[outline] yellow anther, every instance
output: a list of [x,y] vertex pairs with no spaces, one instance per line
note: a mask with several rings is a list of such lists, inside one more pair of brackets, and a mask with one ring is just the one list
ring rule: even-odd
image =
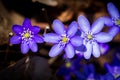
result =
[[87,37],[89,40],[93,38],[94,37],[90,34],[88,34]]
[[64,42],[65,44],[68,40],[68,38],[64,37],[62,39],[63,44]]
[[66,62],[65,66],[68,68],[71,67],[71,63],[70,62]]
[[116,23],[118,25],[120,25],[120,20],[117,20]]
[[29,33],[25,33],[23,36],[26,38],[29,38],[30,36],[30,34]]

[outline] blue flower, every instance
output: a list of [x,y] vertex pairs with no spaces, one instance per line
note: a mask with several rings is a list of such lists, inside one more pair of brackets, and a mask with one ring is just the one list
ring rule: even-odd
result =
[[120,66],[114,66],[116,65],[112,66],[108,65],[110,64],[105,64],[105,66],[109,73],[111,73],[115,79],[119,77],[120,77]]
[[100,76],[99,80],[117,80],[113,78],[115,77],[110,73],[109,72],[104,75],[100,75]]
[[109,49],[109,45],[107,44],[100,44],[100,48],[101,54],[106,54]]
[[42,37],[38,35],[38,33],[40,30],[41,29],[37,26],[32,26],[30,20],[29,19],[25,19],[22,25],[13,25],[12,29],[13,31],[16,35],[15,35],[10,39],[10,43],[15,44],[20,44],[21,42],[21,51],[24,55],[25,54],[29,51],[30,48],[33,52],[37,52],[38,48],[36,43],[42,43],[43,41]]
[[82,65],[80,69],[79,68],[79,72],[78,70],[74,71],[74,73],[76,76],[77,80],[97,80],[95,78],[96,74],[94,65],[92,64],[83,64],[85,65],[81,64]]
[[[110,29],[109,34],[113,35],[113,37],[118,33],[120,28],[119,29],[120,25],[120,15],[118,10],[114,4],[110,2],[107,4],[107,8],[112,20],[113,25],[114,26]],[[108,22],[108,24],[109,24],[109,23]]]
[[94,57],[99,57],[100,55],[100,50],[98,42],[99,43],[103,43],[110,42],[113,38],[110,34],[103,32],[99,32],[103,29],[105,22],[103,17],[98,18],[92,25],[90,29],[90,24],[86,17],[82,15],[78,17],[78,23],[82,32],[81,36],[84,40],[83,39],[83,44],[86,45],[86,49],[87,49],[85,53],[84,51],[84,55],[85,59],[89,59],[91,55],[91,53],[92,53]]
[[69,26],[67,31],[66,29],[61,21],[60,21],[56,19],[56,20],[53,21],[53,25],[54,31],[57,33],[49,33],[44,35],[44,41],[51,43],[54,43],[55,44],[51,49],[49,53],[50,58],[51,57],[54,57],[58,55],[59,53],[63,51],[63,49],[65,49],[66,55],[68,58],[72,58],[73,57],[75,53],[74,46],[80,46],[82,43],[82,38],[79,36],[74,36],[76,33],[78,29],[78,25],[77,22],[73,21]]
[[113,3],[109,2],[107,5],[107,8],[110,15],[113,20],[114,25],[119,26],[120,28],[120,17],[118,9],[117,9]]
[[[57,76],[61,77],[62,76],[66,79],[64,80],[70,80],[71,77],[74,77],[72,76],[77,77],[79,74],[79,77],[83,77],[82,73],[80,73],[80,68],[82,68],[82,64],[79,62],[84,58],[82,58],[78,56],[75,57],[77,58],[71,59],[67,59],[63,65],[61,66],[60,67],[57,72]],[[72,74],[72,75],[71,76],[71,74]],[[68,78],[69,78],[69,79],[68,79]]]

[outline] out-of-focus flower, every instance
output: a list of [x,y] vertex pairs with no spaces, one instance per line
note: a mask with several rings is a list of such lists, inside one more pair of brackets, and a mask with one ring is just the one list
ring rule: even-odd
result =
[[87,50],[86,51],[85,53],[84,51],[84,57],[87,59],[89,59],[91,55],[91,53],[92,53],[94,57],[99,57],[100,55],[100,48],[98,43],[105,43],[109,42],[114,38],[109,34],[104,32],[100,32],[103,28],[105,23],[104,20],[104,18],[102,17],[98,18],[92,25],[91,30],[90,28],[90,24],[86,17],[81,15],[81,16],[78,17],[78,23],[82,32],[81,36],[84,40],[83,41],[84,46],[85,45]]
[[74,71],[74,73],[76,76],[77,80],[96,80],[95,78],[96,74],[95,76],[96,72],[95,74],[95,68],[93,64],[87,64],[85,65],[81,64],[82,66],[80,69],[80,71]]
[[[86,78],[85,77],[80,71],[80,69],[83,68],[83,65],[80,63],[83,58],[80,56],[76,56],[76,58],[74,59],[66,59],[65,63],[59,68],[57,72],[57,76],[61,77],[62,76],[66,79],[64,80],[70,80],[72,76],[73,77],[77,77],[75,78],[80,77],[82,80],[82,77]],[[83,70],[84,69],[82,69],[82,70]],[[70,79],[68,79],[68,78],[69,78]]]
[[[72,60],[67,59],[63,65],[59,68],[57,72],[57,76],[64,76],[65,80],[70,80],[71,76],[72,76],[71,73],[74,75],[75,75],[74,72],[76,71],[80,71],[78,70],[82,67],[81,66],[80,62],[82,58],[78,56],[74,59],[70,59]],[[67,79],[68,78],[70,79]]]
[[64,48],[65,50],[65,51],[67,58],[71,58],[74,57],[75,51],[73,46],[80,46],[82,43],[82,38],[79,36],[75,36],[76,33],[78,29],[78,25],[77,22],[74,21],[69,25],[68,30],[65,29],[64,24],[60,21],[56,19],[56,20],[53,21],[53,25],[54,31],[57,33],[48,33],[44,35],[44,41],[51,43],[54,43],[55,44],[51,49],[49,53],[50,58],[51,57],[54,57],[58,55],[59,53],[63,51]]
[[114,4],[110,2],[107,4],[107,8],[110,15],[113,23],[113,27],[112,27],[109,32],[112,36],[113,34],[113,37],[118,33],[120,28],[119,29],[120,25],[120,15],[118,10]]
[[[91,72],[93,73],[89,73],[89,74],[86,80],[119,80],[120,78],[120,69],[119,71],[120,67],[116,66],[110,66],[109,64],[105,64],[106,70],[107,68],[107,73],[104,74],[98,73],[94,71]],[[93,70],[94,70],[95,69],[90,68]]]
[[105,54],[109,49],[109,45],[107,44],[100,44],[100,48],[101,54]]
[[30,20],[26,18],[23,23],[22,25],[13,25],[12,29],[13,31],[16,35],[15,35],[10,39],[10,43],[15,44],[20,44],[21,42],[21,51],[24,55],[25,54],[29,51],[30,48],[33,52],[37,52],[38,49],[37,44],[38,43],[42,43],[43,41],[42,37],[38,35],[38,33],[40,30],[41,29],[37,26],[32,26]]
[[111,73],[116,80],[119,76],[120,78],[120,66],[110,66],[109,64],[105,64],[105,66],[109,73]]
[[109,72],[104,75],[100,75],[100,78],[97,80],[117,80],[113,78],[115,77],[110,73]]

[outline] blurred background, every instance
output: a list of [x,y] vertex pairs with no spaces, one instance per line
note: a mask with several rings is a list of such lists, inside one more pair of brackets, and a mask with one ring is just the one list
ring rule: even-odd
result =
[[[13,45],[9,43],[9,40],[12,34],[12,25],[17,24],[21,25],[25,18],[29,18],[31,21],[32,25],[36,25],[40,27],[41,29],[40,33],[39,34],[43,35],[46,28],[47,27],[51,28],[46,31],[47,32],[51,32],[52,30],[51,26],[54,19],[58,19],[61,20],[67,27],[72,21],[76,21],[78,16],[80,15],[84,15],[87,17],[91,24],[98,18],[102,16],[109,16],[106,6],[108,2],[113,2],[120,12],[120,0],[0,0],[0,51],[0,80],[21,80],[19,79],[26,80],[81,80],[76,78],[74,74],[75,73],[70,73],[71,78],[64,78],[64,75],[61,75],[58,73],[61,68],[61,66],[67,65],[68,67],[72,65],[68,64],[65,64],[66,60],[68,62],[70,60],[67,60],[63,57],[63,54],[53,58],[48,57],[48,53],[52,45],[47,43],[39,44],[39,49],[38,53],[33,54],[30,50],[29,53],[25,55],[21,54],[20,47],[20,45]],[[106,62],[111,63],[113,59],[113,54],[115,54],[120,57],[119,50],[120,52],[120,34],[116,34],[118,35],[109,43],[106,45],[109,47],[109,51],[107,48],[106,52],[104,50],[104,45],[102,50],[106,53],[102,55],[101,56],[100,58],[96,58],[92,57],[90,60],[81,59],[81,56],[77,61],[78,64],[87,64],[91,63],[94,64],[95,68],[98,73],[104,74],[105,72],[104,63]],[[102,31],[105,31],[109,29],[105,27]],[[74,57],[73,62],[77,58],[79,57],[77,56]],[[60,73],[64,73],[65,72],[60,72]],[[67,71],[66,72],[70,72],[68,71]]]

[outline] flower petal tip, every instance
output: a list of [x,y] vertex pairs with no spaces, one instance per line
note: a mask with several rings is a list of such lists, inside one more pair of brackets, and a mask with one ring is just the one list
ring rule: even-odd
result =
[[110,2],[106,5],[109,7],[113,6],[115,5],[111,2]]

